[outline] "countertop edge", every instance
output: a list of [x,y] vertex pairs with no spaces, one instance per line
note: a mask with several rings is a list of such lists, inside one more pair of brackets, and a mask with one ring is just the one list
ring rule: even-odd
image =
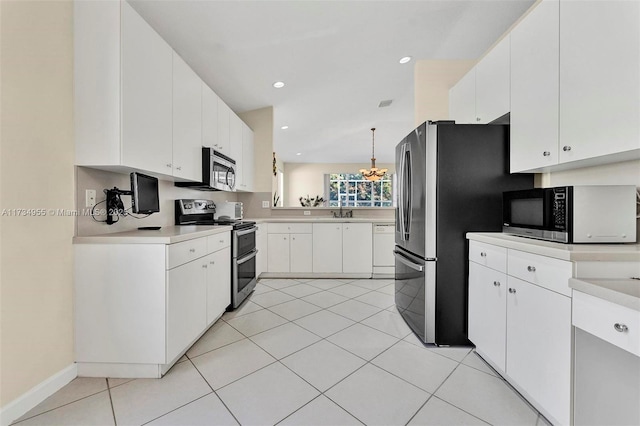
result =
[[316,218],[312,217],[310,218],[245,218],[244,220],[254,221],[259,224],[266,223],[362,223],[385,224],[395,224],[395,218]]
[[569,278],[569,287],[575,290],[610,302],[619,305],[638,311],[640,311],[640,298],[618,291],[606,287],[592,282],[584,281],[583,279]]
[[640,262],[640,244],[579,244],[581,245],[556,243],[499,233],[480,233],[470,232],[465,235],[467,239],[496,245],[507,248],[519,250],[526,252],[568,261],[585,261]]
[[192,226],[186,227],[168,226],[156,231],[149,231],[135,230],[116,233],[90,236],[77,236],[72,239],[73,244],[171,244],[231,231],[231,226]]

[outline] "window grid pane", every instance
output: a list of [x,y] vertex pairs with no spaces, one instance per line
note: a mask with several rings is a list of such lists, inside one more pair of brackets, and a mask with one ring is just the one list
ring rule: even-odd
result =
[[382,179],[376,182],[365,180],[361,174],[342,173],[342,174],[329,174],[328,202],[330,207],[337,207],[341,205],[348,207],[392,207],[392,183],[391,178],[388,174]]

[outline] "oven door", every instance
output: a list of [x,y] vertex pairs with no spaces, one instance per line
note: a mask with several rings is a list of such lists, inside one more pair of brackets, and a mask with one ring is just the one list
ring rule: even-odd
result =
[[256,282],[256,257],[258,250],[254,248],[251,252],[242,257],[233,259],[232,292],[232,306],[234,309],[238,307],[251,292],[255,288]]
[[232,258],[242,258],[247,254],[253,251],[256,247],[256,233],[257,227],[253,226],[253,227],[246,229],[241,230],[233,231],[233,249]]

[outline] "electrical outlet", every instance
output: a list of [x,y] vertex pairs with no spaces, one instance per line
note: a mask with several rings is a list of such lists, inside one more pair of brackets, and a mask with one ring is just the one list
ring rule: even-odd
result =
[[91,207],[95,206],[96,202],[96,190],[92,190],[88,189],[87,191],[86,189],[86,197],[85,206],[87,207]]
[[269,205],[269,201],[262,201],[262,208],[267,208],[271,207]]
[[310,216],[311,214],[312,213],[308,210],[305,210],[304,213],[305,216]]

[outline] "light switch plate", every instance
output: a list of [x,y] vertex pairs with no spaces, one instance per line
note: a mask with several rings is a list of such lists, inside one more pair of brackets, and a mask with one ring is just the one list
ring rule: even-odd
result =
[[267,208],[271,207],[269,205],[269,201],[262,201],[262,208]]
[[88,189],[87,191],[86,189],[86,196],[85,207],[91,207],[95,206],[96,202],[96,190],[92,190]]

